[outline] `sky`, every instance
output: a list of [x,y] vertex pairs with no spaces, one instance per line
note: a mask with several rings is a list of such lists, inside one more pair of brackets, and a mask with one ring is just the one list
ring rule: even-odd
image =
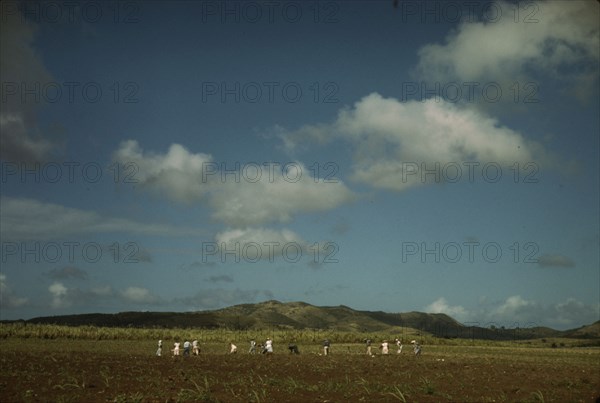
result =
[[0,223],[1,250],[0,313],[3,320],[82,313],[136,311],[198,311],[274,299],[374,311],[446,313],[462,323],[482,326],[575,328],[600,320],[599,114],[600,4],[596,1],[461,2],[411,1],[275,1],[1,2]]

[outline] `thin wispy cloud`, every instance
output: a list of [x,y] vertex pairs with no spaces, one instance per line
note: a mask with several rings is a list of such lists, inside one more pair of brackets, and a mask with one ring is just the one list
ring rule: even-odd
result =
[[[69,207],[53,203],[47,203],[29,198],[19,198],[2,196],[0,201],[2,205],[0,216],[2,223],[0,234],[4,241],[41,240],[58,239],[85,234],[112,233],[130,233],[134,234],[178,236],[203,233],[199,230],[180,228],[169,225],[135,221],[127,218],[111,217],[106,217],[94,211]],[[144,253],[143,258],[148,258],[148,254]]]

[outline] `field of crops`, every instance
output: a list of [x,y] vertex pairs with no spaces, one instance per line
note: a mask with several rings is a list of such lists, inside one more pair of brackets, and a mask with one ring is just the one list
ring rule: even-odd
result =
[[[363,402],[386,401],[433,402],[444,401],[595,402],[600,395],[600,347],[573,347],[569,339],[552,341],[557,348],[550,348],[550,340],[525,343],[500,343],[422,338],[423,350],[421,357],[415,357],[406,341],[401,355],[393,347],[389,356],[380,355],[375,342],[374,357],[366,356],[364,343],[345,341],[353,336],[346,334],[327,334],[332,343],[330,356],[321,355],[320,341],[312,341],[326,334],[316,332],[270,332],[269,337],[273,337],[275,350],[273,355],[247,354],[248,342],[252,337],[261,342],[266,335],[258,333],[215,331],[71,328],[43,326],[0,326],[0,401],[115,402],[168,402],[185,401],[224,402]],[[201,342],[201,355],[172,357],[170,351],[173,341],[196,338]],[[300,355],[290,355],[286,347],[292,336],[298,344]],[[164,340],[163,357],[155,356],[157,338]],[[233,341],[240,347],[237,354],[227,354],[229,341]],[[373,335],[374,341],[386,335]]]

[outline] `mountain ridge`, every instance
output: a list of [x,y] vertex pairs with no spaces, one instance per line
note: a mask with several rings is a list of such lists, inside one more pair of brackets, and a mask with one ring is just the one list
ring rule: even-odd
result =
[[269,300],[264,302],[249,304],[239,304],[219,309],[190,312],[146,312],[132,311],[113,314],[94,313],[70,315],[39,317],[20,322],[36,324],[53,324],[73,326],[91,325],[105,327],[178,328],[205,328],[209,329],[224,328],[239,330],[280,329],[296,330],[309,329],[368,333],[375,332],[396,331],[402,328],[429,333],[436,337],[508,340],[540,338],[545,337],[564,337],[586,339],[600,338],[600,321],[573,329],[562,331],[544,327],[520,328],[516,327],[511,329],[466,325],[443,313],[403,312],[392,313],[381,311],[356,310],[344,305],[332,306],[316,306],[302,301],[282,302],[275,300]]

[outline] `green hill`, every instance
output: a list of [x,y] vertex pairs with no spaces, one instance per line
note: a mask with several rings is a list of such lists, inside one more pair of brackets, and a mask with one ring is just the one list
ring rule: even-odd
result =
[[557,337],[582,338],[600,338],[600,321],[588,326],[566,331],[559,331],[548,328],[507,329],[503,328],[471,326],[464,325],[447,315],[417,312],[393,313],[355,310],[346,306],[316,306],[302,302],[291,302],[285,303],[272,300],[254,304],[242,304],[216,310],[193,312],[125,312],[114,314],[86,314],[31,318],[26,323],[56,324],[74,326],[90,325],[108,327],[167,328],[223,328],[240,330],[247,329],[255,330],[268,329],[311,329],[356,332],[404,331],[429,333],[437,337],[452,338],[502,340],[518,340]]

